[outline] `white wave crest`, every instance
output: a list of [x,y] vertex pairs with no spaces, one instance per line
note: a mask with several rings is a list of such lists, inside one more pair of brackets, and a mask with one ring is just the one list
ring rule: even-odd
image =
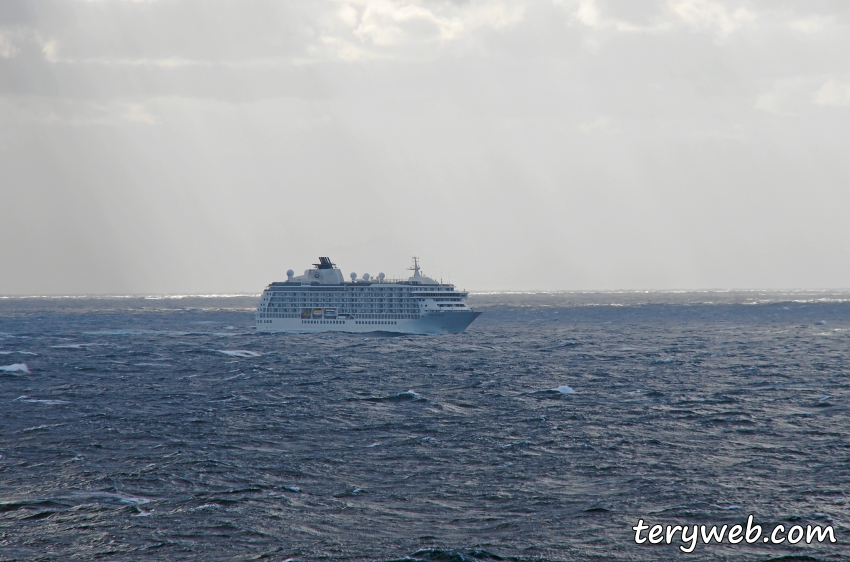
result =
[[38,399],[28,398],[25,394],[15,399],[15,401],[27,402],[28,403],[37,403],[49,405],[57,405],[68,404],[69,402],[64,400],[44,399]]
[[263,354],[257,352],[245,350],[212,350],[229,356],[247,358],[258,357]]
[[16,372],[20,372],[30,374],[31,372],[28,367],[26,363],[17,363],[12,365],[4,366],[0,367],[0,371],[12,373]]
[[558,392],[562,394],[576,394],[575,390],[570,387],[565,385],[561,385],[561,386],[551,389],[553,391]]

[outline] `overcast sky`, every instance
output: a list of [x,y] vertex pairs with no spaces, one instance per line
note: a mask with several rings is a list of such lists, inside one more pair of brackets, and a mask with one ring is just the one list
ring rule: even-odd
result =
[[425,272],[471,290],[778,288],[848,288],[850,280],[850,1],[584,0],[528,1],[108,0],[1,0],[0,10],[0,294],[189,293],[257,292],[291,268],[299,273],[327,254],[347,273],[401,275],[414,254],[420,256]]

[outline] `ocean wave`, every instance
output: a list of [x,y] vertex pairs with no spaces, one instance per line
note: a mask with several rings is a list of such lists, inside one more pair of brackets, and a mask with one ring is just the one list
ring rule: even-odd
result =
[[246,350],[212,350],[212,351],[233,357],[248,358],[261,357],[262,353]]
[[538,390],[528,393],[529,395],[541,398],[560,398],[565,395],[576,394],[575,390],[566,385],[561,385],[555,388]]
[[26,395],[22,395],[15,399],[15,401],[25,402],[30,403],[36,403],[50,405],[59,405],[68,404],[69,402],[64,400],[52,399],[40,399],[30,398]]
[[382,397],[376,397],[374,396],[365,398],[364,400],[372,402],[423,402],[427,400],[419,395],[419,394],[411,390]]
[[[504,560],[504,558],[482,549],[474,549],[466,551],[458,550],[446,550],[431,548],[417,551],[404,559],[411,561],[434,562],[480,562],[489,560],[498,561]],[[514,463],[505,463],[511,465]]]
[[576,341],[572,340],[564,340],[566,341],[562,341],[556,346],[559,347],[570,347],[580,345],[580,343]]
[[9,365],[0,367],[0,371],[8,373],[14,373],[19,372],[29,374],[31,373],[26,363],[17,363]]
[[66,425],[65,423],[57,423],[53,424],[45,424],[37,426],[29,427],[21,430],[21,433],[25,433],[42,430],[56,427],[60,427]]
[[106,330],[90,331],[82,332],[88,335],[157,335],[180,336],[184,336],[192,334],[192,332],[161,330],[128,329],[108,329]]
[[[272,559],[460,562],[634,559],[663,558],[670,548],[637,546],[623,532],[640,517],[669,508],[657,520],[730,523],[753,511],[762,522],[826,512],[840,522],[848,510],[832,501],[844,483],[846,459],[836,452],[845,428],[847,338],[815,335],[850,327],[847,304],[704,307],[672,305],[593,308],[546,308],[558,297],[485,297],[497,306],[462,334],[433,338],[368,339],[316,335],[216,337],[213,333],[247,333],[254,313],[220,309],[223,301],[204,300],[210,311],[177,309],[200,301],[113,301],[113,312],[102,302],[0,303],[0,330],[29,338],[0,339],[3,351],[26,348],[39,356],[0,354],[0,365],[33,361],[32,374],[0,372],[5,408],[0,409],[4,481],[0,512],[15,528],[2,547],[11,558],[32,560],[48,549],[58,559],[90,558],[225,559],[265,555]],[[790,481],[810,499],[804,508],[786,509]],[[845,546],[824,542],[809,554],[839,560]],[[693,560],[735,554],[730,548],[693,554]],[[123,327],[145,335],[83,335]],[[771,556],[794,555],[796,546],[772,545]],[[107,543],[89,540],[93,528],[110,531]],[[587,301],[630,302],[626,297],[590,296]],[[101,342],[80,351],[49,346]],[[660,300],[639,295],[630,300]]]
[[575,390],[570,387],[566,385],[562,385],[557,387],[549,390],[563,394],[576,394]]

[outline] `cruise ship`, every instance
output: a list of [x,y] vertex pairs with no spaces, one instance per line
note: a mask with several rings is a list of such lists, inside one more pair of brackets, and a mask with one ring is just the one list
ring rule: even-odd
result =
[[358,333],[383,332],[414,334],[442,334],[463,332],[470,323],[482,313],[470,310],[465,301],[469,293],[456,290],[454,285],[441,283],[421,273],[418,258],[414,258],[411,277],[404,279],[388,279],[382,272],[373,278],[367,273],[358,278],[356,273],[350,273],[350,281],[346,281],[340,269],[327,257],[319,257],[319,263],[299,276],[295,276],[293,270],[287,271],[287,281],[270,283],[263,292],[256,312],[256,330],[264,332],[322,332],[333,331]]

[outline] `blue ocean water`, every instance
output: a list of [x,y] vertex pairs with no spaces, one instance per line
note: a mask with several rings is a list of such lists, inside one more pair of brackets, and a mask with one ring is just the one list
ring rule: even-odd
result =
[[[0,560],[403,560],[847,560],[848,544],[850,295],[841,293],[750,293],[580,293],[472,295],[470,305],[485,312],[463,335],[397,336],[256,334],[252,328],[253,297],[0,299],[0,438]],[[838,543],[700,545],[687,556],[672,545],[635,545],[633,527],[640,518],[658,524],[739,524],[750,514],[762,525],[834,525]]]

